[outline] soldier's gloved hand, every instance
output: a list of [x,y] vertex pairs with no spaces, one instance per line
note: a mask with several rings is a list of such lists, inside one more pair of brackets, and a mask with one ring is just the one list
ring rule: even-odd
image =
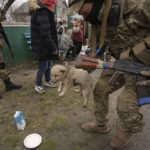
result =
[[5,63],[4,62],[0,62],[0,69],[5,69]]

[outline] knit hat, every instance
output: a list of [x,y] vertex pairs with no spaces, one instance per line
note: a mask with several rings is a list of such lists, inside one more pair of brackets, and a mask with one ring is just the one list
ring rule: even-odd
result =
[[40,0],[41,3],[45,4],[50,11],[52,11],[56,4],[57,4],[57,0]]

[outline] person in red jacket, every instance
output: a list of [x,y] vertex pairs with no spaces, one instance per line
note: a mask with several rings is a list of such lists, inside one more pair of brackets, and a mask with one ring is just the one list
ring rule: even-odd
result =
[[77,55],[81,52],[83,40],[83,32],[80,27],[80,25],[81,27],[80,22],[79,22],[75,21],[77,22],[73,25],[73,30],[72,28],[73,33],[72,38],[73,42],[76,47],[76,55]]

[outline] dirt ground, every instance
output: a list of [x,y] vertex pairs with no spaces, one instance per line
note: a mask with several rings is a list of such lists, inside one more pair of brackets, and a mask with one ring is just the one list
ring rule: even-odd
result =
[[[41,145],[35,149],[40,150],[112,150],[109,144],[112,137],[116,132],[119,126],[119,121],[117,117],[116,110],[116,105],[117,97],[121,89],[110,95],[110,108],[108,116],[111,128],[111,132],[107,134],[87,133],[82,131],[80,127],[83,123],[94,120],[93,111],[93,107],[94,107],[92,95],[91,96],[89,102],[88,108],[82,108],[83,100],[79,93],[76,93],[72,91],[62,98],[56,100],[57,92],[57,88],[46,88],[46,93],[42,94],[39,94],[34,91],[36,73],[37,69],[36,70],[37,65],[33,63],[32,65],[25,65],[9,69],[12,73],[12,80],[23,85],[22,89],[9,92],[5,92],[4,84],[0,80],[0,92],[3,96],[3,98],[0,102],[0,150],[26,150],[23,144],[24,138],[29,134],[34,133],[38,133],[42,136],[43,140]],[[143,132],[139,133],[135,139],[124,149],[127,150],[150,150],[150,121],[149,117],[150,111],[150,105],[142,107],[141,111],[143,112],[146,123]],[[24,131],[18,131],[15,123],[14,122],[13,117],[16,111],[22,111],[27,124]],[[96,70],[91,74],[94,84],[99,77],[101,72],[100,70]],[[68,64],[70,65],[74,65],[73,61]]]

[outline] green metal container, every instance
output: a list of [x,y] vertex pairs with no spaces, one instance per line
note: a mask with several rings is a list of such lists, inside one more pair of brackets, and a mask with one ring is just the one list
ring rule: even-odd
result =
[[13,59],[10,52],[9,51],[8,47],[5,42],[5,47],[2,51],[5,61],[10,65],[16,65],[24,63],[26,61],[31,61],[32,59],[31,51],[30,48],[30,44],[29,44],[26,42],[30,39],[25,38],[24,32],[25,33],[30,33],[30,26],[28,25],[3,25],[5,31],[10,42],[13,52],[15,56],[15,58]]

